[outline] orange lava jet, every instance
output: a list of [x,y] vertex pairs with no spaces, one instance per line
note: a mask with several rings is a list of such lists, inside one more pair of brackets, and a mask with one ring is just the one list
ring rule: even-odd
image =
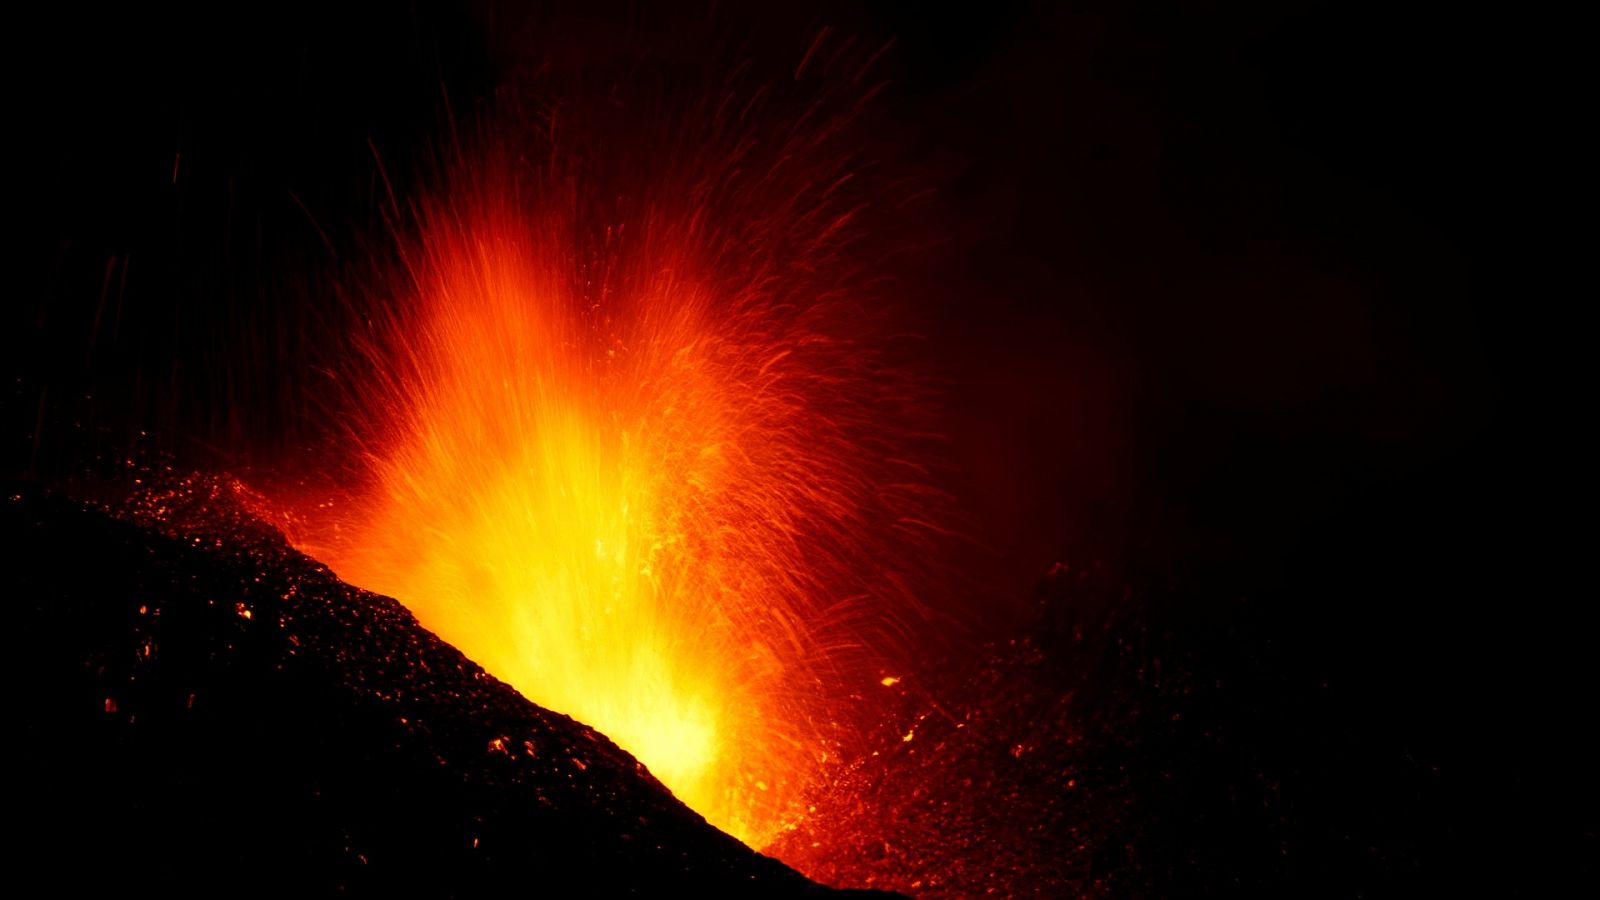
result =
[[329,504],[290,500],[290,538],[350,582],[399,599],[428,627],[534,701],[595,726],[637,757],[685,802],[729,833],[760,847],[798,817],[805,792],[846,747],[891,659],[895,633],[917,606],[910,558],[927,552],[933,492],[913,446],[917,391],[886,355],[885,327],[856,247],[860,214],[844,163],[818,164],[833,129],[820,126],[766,146],[723,130],[719,109],[693,153],[671,150],[693,127],[603,163],[547,136],[551,151],[537,165],[504,144],[451,167],[442,189],[413,208],[394,267],[367,282],[350,302],[361,311],[352,363],[338,373],[338,409],[350,435],[339,451],[357,489]]

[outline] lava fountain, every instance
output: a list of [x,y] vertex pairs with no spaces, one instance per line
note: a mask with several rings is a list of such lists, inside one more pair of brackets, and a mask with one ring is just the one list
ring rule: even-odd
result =
[[571,121],[456,149],[423,199],[391,206],[395,250],[344,297],[348,348],[333,371],[332,409],[343,426],[329,456],[343,492],[276,492],[290,539],[352,583],[400,599],[428,627],[535,702],[593,725],[635,755],[687,804],[745,842],[761,847],[803,810],[803,795],[848,748],[894,660],[898,636],[919,611],[918,587],[939,536],[915,380],[896,362],[880,269],[885,242],[866,239],[871,203],[858,188],[857,159],[835,150],[847,121],[816,102],[791,119],[759,112],[766,94],[727,88],[716,106],[623,127]]

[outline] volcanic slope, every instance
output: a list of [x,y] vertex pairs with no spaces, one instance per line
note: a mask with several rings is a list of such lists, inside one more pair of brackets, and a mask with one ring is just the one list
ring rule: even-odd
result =
[[508,890],[563,896],[650,894],[812,896],[832,893],[709,826],[608,738],[565,716],[537,707],[425,630],[395,601],[348,586],[248,513],[238,486],[221,479],[168,477],[116,501],[87,504],[28,485],[11,485],[2,503],[17,682],[8,731],[17,757],[10,808],[23,880],[64,889],[124,885],[179,894],[476,896]]

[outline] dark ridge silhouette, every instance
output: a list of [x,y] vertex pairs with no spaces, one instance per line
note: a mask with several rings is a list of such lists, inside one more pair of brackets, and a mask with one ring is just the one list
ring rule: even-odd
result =
[[3,516],[14,654],[20,673],[9,732],[17,759],[10,806],[23,882],[61,892],[112,885],[165,894],[313,896],[651,895],[799,897],[833,893],[711,827],[676,799],[630,755],[587,726],[531,703],[428,632],[398,603],[345,584],[246,513],[231,482],[194,478],[140,489],[131,500],[89,506],[24,484],[6,491]]

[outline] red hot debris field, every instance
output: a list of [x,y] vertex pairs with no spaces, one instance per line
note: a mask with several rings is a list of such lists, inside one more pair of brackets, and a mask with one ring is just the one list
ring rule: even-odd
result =
[[[1449,885],[1464,892],[1473,883],[1516,889],[1560,878],[1526,861],[1565,852],[1544,843],[1551,820],[1535,812],[1507,747],[1491,733],[1465,745],[1451,737],[1457,717],[1449,700],[1417,689],[1439,652],[1372,652],[1379,641],[1410,642],[1397,616],[1310,617],[1304,609],[1325,606],[1310,581],[1270,593],[1240,592],[1237,574],[1205,566],[1057,565],[1037,586],[1034,620],[1014,635],[926,667],[925,674],[884,684],[901,702],[870,749],[815,800],[810,820],[766,849],[825,883],[893,889],[925,897],[1417,896]],[[1384,639],[1370,636],[1374,622],[1394,632]],[[1504,831],[1506,820],[1527,824],[1519,835]],[[1353,522],[1330,525],[1329,539]]]

